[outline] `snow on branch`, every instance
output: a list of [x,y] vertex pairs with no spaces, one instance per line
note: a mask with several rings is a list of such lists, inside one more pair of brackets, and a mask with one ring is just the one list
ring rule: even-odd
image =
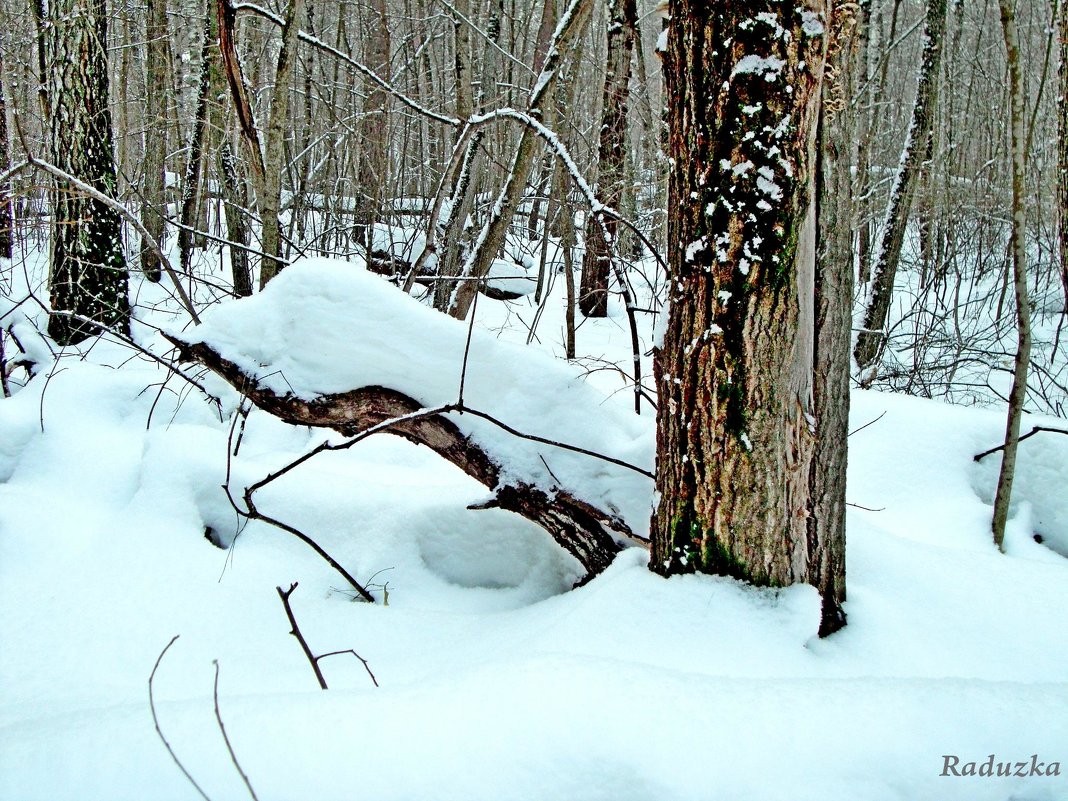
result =
[[252,492],[322,451],[346,448],[380,430],[430,448],[491,490],[491,497],[477,508],[499,507],[517,513],[541,526],[583,565],[587,579],[602,571],[625,545],[641,544],[652,498],[653,427],[586,385],[574,370],[533,349],[502,343],[482,332],[474,332],[462,403],[457,400],[457,370],[467,346],[465,325],[425,307],[373,275],[342,262],[316,259],[299,261],[279,275],[262,294],[213,308],[202,327],[169,336],[186,357],[206,365],[236,388],[254,405],[290,423],[335,429],[353,440],[340,444],[324,444],[248,490]]

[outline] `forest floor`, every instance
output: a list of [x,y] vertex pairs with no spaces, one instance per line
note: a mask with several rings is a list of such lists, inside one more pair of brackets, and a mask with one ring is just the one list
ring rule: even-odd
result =
[[[307,532],[387,603],[358,603],[332,568],[294,537],[259,522],[241,527],[222,489],[228,469],[238,490],[322,442],[324,435],[252,411],[233,457],[232,414],[240,398],[211,375],[202,383],[222,398],[222,414],[197,391],[121,343],[104,340],[55,361],[23,324],[23,344],[38,357],[38,375],[0,403],[0,794],[6,801],[165,801],[200,797],[171,759],[154,728],[147,679],[167,643],[153,683],[159,728],[205,795],[215,801],[250,798],[214,717],[213,686],[218,661],[218,707],[237,760],[261,801],[337,800],[778,801],[1064,801],[1068,788],[1068,437],[1043,433],[1024,442],[1004,555],[992,543],[989,524],[998,457],[972,458],[1003,438],[1003,412],[874,392],[854,391],[849,449],[848,627],[826,640],[817,640],[818,600],[812,587],[760,591],[726,578],[691,576],[665,580],[649,572],[644,549],[626,549],[602,576],[571,592],[577,565],[541,529],[507,512],[468,510],[487,490],[429,451],[385,434],[312,460],[262,492],[259,508]],[[647,466],[652,460],[654,414],[633,415],[627,383],[607,363],[629,363],[629,335],[622,309],[578,329],[583,369],[548,359],[560,351],[563,284],[557,280],[531,348],[521,350],[534,309],[528,297],[511,304],[479,299],[470,381],[489,411],[553,438],[577,438]],[[205,324],[215,331],[261,331],[245,356],[267,366],[290,358],[287,379],[301,392],[297,365],[313,355],[340,380],[373,377],[439,387],[432,403],[460,380],[452,348],[467,327],[401,303],[373,325],[344,323],[345,267],[315,262],[286,268],[274,292],[221,307]],[[621,483],[610,465],[597,470],[634,528],[647,527],[653,484],[640,476]],[[320,662],[330,689],[322,692],[291,630],[276,589],[297,582],[292,609],[314,652],[356,650],[379,685],[350,653]],[[955,776],[992,756],[995,762],[1026,763],[1027,776]],[[354,272],[354,294],[397,293],[385,283]],[[161,353],[165,343],[148,326],[136,326],[140,344]],[[437,368],[410,361],[427,346],[439,345]],[[1058,763],[1060,776],[1032,775],[1035,762]],[[145,285],[135,290],[147,306],[163,289]],[[652,319],[641,316],[643,345],[651,341]],[[1064,421],[1034,416],[1024,424],[1061,426]],[[222,550],[205,538],[205,528],[232,547]],[[355,342],[376,327],[379,340]],[[507,392],[520,379],[530,391]]]

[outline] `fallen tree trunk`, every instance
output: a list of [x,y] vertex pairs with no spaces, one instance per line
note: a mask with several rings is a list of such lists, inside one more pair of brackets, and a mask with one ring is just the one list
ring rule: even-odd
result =
[[292,424],[329,428],[351,437],[395,419],[397,421],[383,430],[431,449],[494,492],[492,500],[470,508],[501,508],[518,514],[544,528],[556,542],[581,563],[586,573],[576,586],[584,584],[603,571],[626,545],[644,545],[623,520],[573,496],[561,487],[547,491],[530,483],[502,478],[503,469],[479,444],[463,433],[445,414],[465,412],[461,403],[441,408],[438,413],[412,417],[425,407],[414,398],[386,387],[368,386],[305,400],[290,394],[282,395],[262,385],[205,343],[188,344],[170,336],[166,337],[179,348],[180,359],[199,362],[222,377],[258,408]]

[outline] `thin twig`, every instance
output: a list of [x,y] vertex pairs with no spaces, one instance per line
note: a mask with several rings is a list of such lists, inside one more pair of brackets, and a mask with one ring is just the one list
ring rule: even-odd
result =
[[283,604],[286,614],[291,626],[290,634],[296,638],[314,673],[319,685],[322,690],[328,690],[328,685],[318,665],[315,657],[301,632],[290,604],[290,597],[298,586],[298,582],[292,582],[290,588],[285,592],[280,585],[275,588]]
[[240,775],[251,796],[254,801],[259,801],[253,789],[247,776],[241,766],[237,758],[225,729],[220,710],[218,695],[219,671],[219,665],[218,660],[213,660],[213,665],[215,669],[214,687],[213,689],[214,711],[218,726],[223,738],[231,759],[232,763]]
[[350,653],[356,657],[363,665],[366,671],[372,680],[375,687],[379,687],[377,680],[370,668],[368,661],[361,656],[353,649],[346,649],[338,651],[328,652],[315,657],[316,662],[323,658],[335,655],[340,655]]
[[281,599],[291,626],[290,634],[297,639],[307,659],[313,670],[321,689],[328,690],[328,685],[317,663],[322,659],[331,656],[350,653],[360,661],[373,682],[375,687],[379,687],[377,680],[370,668],[369,663],[353,649],[347,649],[329,652],[315,656],[301,632],[290,603],[290,597],[298,586],[298,582],[293,582],[287,592],[279,586],[275,587]]
[[846,505],[851,507],[860,509],[865,511],[876,512],[880,512],[885,511],[885,507],[879,508],[873,508],[864,506],[856,503],[846,502]]
[[[1021,442],[1041,432],[1068,434],[1068,430],[1061,429],[1043,426],[1034,426],[1030,432],[1018,438],[1017,442]],[[982,458],[1005,448],[1005,444],[1002,444],[978,454],[973,457],[975,462],[979,462]]]
[[205,801],[211,801],[210,797],[205,793],[179,759],[161,729],[154,701],[154,677],[166,653],[180,636],[175,635],[160,653],[150,674],[148,684],[150,708],[156,732],[174,762],[186,778]]
[[848,436],[851,436],[855,434],[876,423],[884,417],[888,413],[884,410],[879,416],[854,430],[849,432]]
[[549,445],[562,449],[578,453],[629,469],[654,480],[656,476],[650,471],[624,461],[587,449],[519,431],[494,417],[484,412],[465,406],[457,406],[454,410],[463,414],[469,414],[487,421],[518,438]]

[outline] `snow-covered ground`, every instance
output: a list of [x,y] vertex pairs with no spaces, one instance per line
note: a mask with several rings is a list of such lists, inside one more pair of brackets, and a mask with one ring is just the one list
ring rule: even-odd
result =
[[[848,801],[1062,801],[1068,792],[1068,560],[1068,437],[1044,433],[1024,442],[1005,555],[994,548],[988,526],[998,457],[972,461],[1004,435],[1002,413],[873,392],[854,392],[850,446],[847,629],[818,641],[818,599],[808,586],[768,592],[710,576],[661,579],[647,570],[644,550],[626,550],[603,576],[571,592],[577,566],[541,530],[513,514],[465,509],[487,491],[432,453],[390,436],[373,437],[346,451],[318,456],[257,496],[260,509],[309,533],[389,605],[354,603],[336,572],[294,537],[260,523],[241,527],[222,489],[228,469],[238,490],[321,442],[324,435],[251,412],[236,456],[227,459],[236,395],[210,374],[199,379],[223,400],[221,413],[185,382],[120,343],[103,341],[53,362],[23,327],[23,344],[42,358],[39,375],[0,404],[0,794],[5,801],[162,801],[200,797],[171,760],[153,727],[146,682],[163,647],[178,633],[154,677],[158,724],[187,769],[213,801],[250,798],[228,755],[213,710],[214,659],[219,662],[219,709],[240,764],[261,801],[476,799]],[[288,268],[265,295],[207,316],[206,331],[273,330],[246,358],[279,368],[292,384],[332,369],[337,379],[374,377],[428,388],[427,404],[445,401],[461,370],[452,353],[467,328],[407,303],[392,304],[379,321],[380,341],[353,343],[344,310],[363,294],[397,291],[314,264]],[[577,438],[629,461],[651,460],[653,415],[632,416],[625,381],[601,362],[628,363],[629,336],[623,314],[581,325],[577,340],[590,374],[518,349],[534,316],[532,297],[508,305],[480,298],[470,381],[472,399],[545,435]],[[330,690],[321,692],[290,628],[275,588],[297,582],[291,603],[314,652],[354,649],[369,662],[379,687],[351,654],[321,661]],[[942,777],[947,756],[982,764],[992,753],[998,762],[1059,762],[1060,776]],[[652,483],[597,467],[632,521],[640,524],[652,502]],[[563,286],[557,281],[531,348],[559,354]],[[412,324],[439,349],[429,355],[394,337]],[[290,331],[310,321],[319,333],[318,351]],[[140,343],[162,353],[162,339],[139,325]],[[299,365],[312,355],[327,367],[301,377]],[[234,545],[223,551],[204,538],[207,527]],[[286,321],[282,290],[300,303]],[[162,288],[138,288],[149,306]]]

